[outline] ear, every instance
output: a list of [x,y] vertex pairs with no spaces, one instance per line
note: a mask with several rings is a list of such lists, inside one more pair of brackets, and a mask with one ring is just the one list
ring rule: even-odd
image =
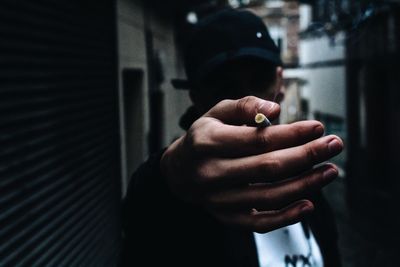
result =
[[283,85],[283,68],[281,66],[277,66],[279,67],[276,67],[276,73],[275,82],[275,86],[274,91],[275,89],[275,94],[277,94],[281,92]]
[[276,69],[276,74],[275,89],[274,87],[275,93],[275,102],[280,103],[284,98],[285,94],[285,90],[283,76],[283,68],[280,66],[279,65]]

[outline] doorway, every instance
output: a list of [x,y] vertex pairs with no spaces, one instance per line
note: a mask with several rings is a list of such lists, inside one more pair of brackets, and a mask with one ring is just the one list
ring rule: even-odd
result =
[[146,143],[144,131],[144,107],[143,103],[144,99],[143,92],[144,90],[143,85],[144,74],[143,70],[134,68],[127,68],[122,71],[123,92],[125,133],[126,151],[126,159],[127,177],[129,181],[131,175],[140,164],[143,161],[145,152],[144,149]]

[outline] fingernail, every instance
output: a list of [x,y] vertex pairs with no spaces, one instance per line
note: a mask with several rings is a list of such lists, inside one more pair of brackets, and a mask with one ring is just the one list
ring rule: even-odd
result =
[[266,102],[270,105],[270,106],[267,113],[269,116],[275,111],[273,110],[279,109],[279,104],[269,101]]
[[330,153],[333,154],[339,153],[342,149],[342,145],[341,144],[337,139],[334,139],[329,142],[328,147]]
[[304,213],[308,213],[313,211],[313,206],[312,206],[308,204],[303,204],[300,208],[301,212]]
[[323,178],[329,180],[327,179],[332,179],[336,177],[337,177],[338,173],[338,171],[334,168],[331,167],[329,168],[323,172]]
[[322,135],[324,132],[324,128],[320,125],[318,125],[314,127],[314,130],[315,134],[320,135]]

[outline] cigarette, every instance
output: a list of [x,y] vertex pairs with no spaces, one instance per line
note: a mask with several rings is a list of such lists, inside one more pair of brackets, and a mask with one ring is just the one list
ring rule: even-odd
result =
[[271,125],[271,123],[265,115],[261,113],[257,113],[255,117],[255,121],[256,123],[258,128],[263,128],[267,127]]

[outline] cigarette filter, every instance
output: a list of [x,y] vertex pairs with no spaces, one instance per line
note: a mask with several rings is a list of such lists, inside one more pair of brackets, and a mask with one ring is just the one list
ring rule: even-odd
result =
[[257,125],[257,127],[262,128],[263,128],[267,127],[271,125],[271,123],[265,115],[261,113],[257,113],[255,117],[255,121]]

